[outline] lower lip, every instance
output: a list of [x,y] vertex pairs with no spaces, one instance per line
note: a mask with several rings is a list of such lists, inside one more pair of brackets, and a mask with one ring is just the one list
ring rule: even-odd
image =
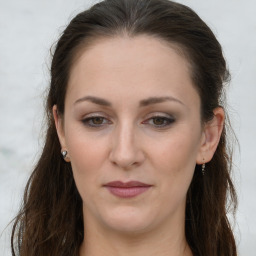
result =
[[131,187],[116,187],[106,186],[106,188],[114,195],[123,198],[130,198],[135,197],[145,192],[149,189],[151,188],[151,186],[147,186]]

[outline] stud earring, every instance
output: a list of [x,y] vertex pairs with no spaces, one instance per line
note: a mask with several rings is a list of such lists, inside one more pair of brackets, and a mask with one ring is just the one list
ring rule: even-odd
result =
[[61,151],[61,152],[63,159],[65,159],[67,155],[67,151],[65,150]]
[[203,163],[202,166],[202,173],[204,176],[205,172],[205,163]]
[[67,150],[62,150],[61,153],[62,156],[65,161],[68,162],[70,161],[68,156],[66,155],[68,154]]

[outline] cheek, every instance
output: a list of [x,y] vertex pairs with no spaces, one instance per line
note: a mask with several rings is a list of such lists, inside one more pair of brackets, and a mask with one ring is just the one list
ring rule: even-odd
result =
[[79,128],[73,127],[68,127],[66,134],[66,142],[70,157],[75,180],[83,185],[82,183],[91,184],[96,184],[97,178],[99,174],[100,170],[102,170],[102,166],[106,160],[107,154],[107,141],[103,139],[96,139],[93,135],[89,133],[85,133],[84,129],[80,127]]
[[154,147],[155,156],[156,154],[155,160],[159,162],[165,169],[173,169],[173,171],[180,171],[184,168],[181,167],[194,166],[196,162],[196,158],[199,147],[199,136],[196,136],[189,131],[182,131],[184,132],[174,133],[167,138],[163,140],[158,140]]
[[[195,134],[189,129],[180,129],[176,132],[170,133],[166,138],[161,139],[154,143],[154,148],[151,152],[152,158],[152,164],[154,168],[157,173],[156,177],[158,177],[159,184],[161,184],[161,189],[166,196],[168,200],[173,200],[179,196],[180,196],[180,200],[186,196],[187,190],[191,182],[193,176],[196,163],[196,158],[200,143],[200,133]],[[168,191],[168,193],[164,193],[164,192]],[[179,201],[177,198],[177,202]]]

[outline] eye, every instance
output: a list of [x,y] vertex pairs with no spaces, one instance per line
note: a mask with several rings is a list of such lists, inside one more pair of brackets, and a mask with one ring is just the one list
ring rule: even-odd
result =
[[95,116],[93,117],[89,117],[82,120],[83,124],[90,127],[101,127],[105,125],[106,124],[112,123],[110,121],[105,118],[101,116]]
[[175,123],[175,119],[173,117],[159,116],[155,116],[143,122],[144,123],[150,124],[151,125],[157,128],[162,128],[170,126],[174,121]]

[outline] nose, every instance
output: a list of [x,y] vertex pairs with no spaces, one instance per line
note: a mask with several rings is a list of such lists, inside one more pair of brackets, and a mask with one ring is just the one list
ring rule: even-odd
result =
[[129,125],[124,125],[118,129],[117,127],[114,133],[113,132],[111,147],[111,151],[109,157],[110,161],[115,165],[123,169],[127,170],[133,168],[133,167],[141,165],[145,159],[145,156],[142,149],[141,141],[138,135],[132,125],[128,126]]

